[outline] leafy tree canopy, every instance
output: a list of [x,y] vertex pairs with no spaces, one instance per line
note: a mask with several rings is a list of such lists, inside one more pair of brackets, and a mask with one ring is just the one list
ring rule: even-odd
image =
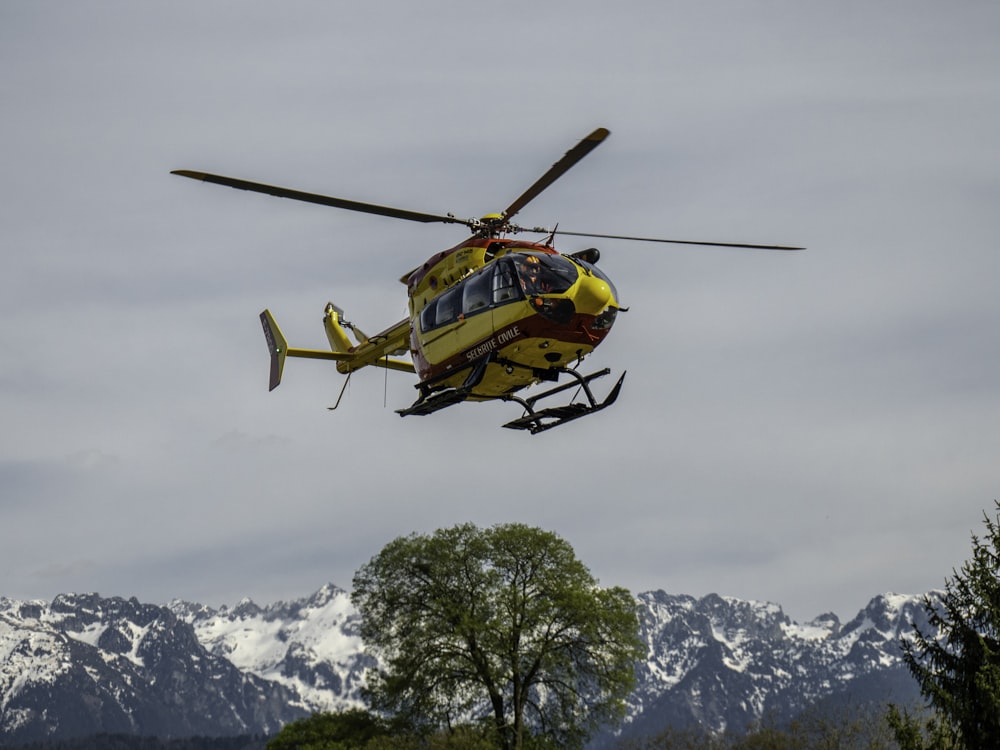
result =
[[628,591],[620,588],[602,589],[568,544],[554,534],[517,523],[483,529],[467,524],[425,535],[415,534],[392,541],[354,576],[352,599],[362,615],[361,634],[368,647],[380,656],[385,669],[371,679],[367,695],[373,709],[432,729],[489,719],[497,745],[506,749],[538,746],[579,747],[601,723],[618,719],[624,714],[624,699],[634,686],[634,663],[645,654],[638,636],[637,605]]
[[368,742],[374,738],[388,735],[389,731],[386,725],[378,718],[364,710],[357,709],[339,713],[321,712],[300,720],[287,724],[267,745],[267,750],[351,750],[365,747]]

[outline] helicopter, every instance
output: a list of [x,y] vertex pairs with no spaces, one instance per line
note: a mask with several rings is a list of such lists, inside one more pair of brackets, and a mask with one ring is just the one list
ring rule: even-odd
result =
[[[172,174],[252,192],[416,222],[464,225],[472,234],[458,245],[438,252],[399,279],[407,287],[409,316],[371,337],[345,318],[344,310],[330,302],[324,309],[323,323],[330,349],[291,348],[268,308],[259,314],[270,356],[270,391],[280,384],[286,357],[331,360],[346,378],[333,410],[339,405],[352,372],[370,366],[417,374],[418,397],[412,405],[396,410],[401,416],[426,415],[465,401],[510,401],[521,407],[523,414],[502,426],[535,434],[602,410],[615,403],[624,383],[624,371],[600,402],[593,394],[591,382],[610,373],[609,367],[583,375],[577,367],[607,337],[619,314],[626,311],[610,278],[597,266],[601,254],[596,247],[561,255],[553,246],[556,235],[617,240],[771,250],[802,250],[793,246],[693,241],[569,231],[564,229],[519,226],[510,219],[607,138],[611,131],[601,126],[582,139],[504,210],[470,220],[355,201],[192,170],[173,170]],[[567,381],[531,396],[521,395],[526,388],[542,383],[558,383],[562,376]],[[565,404],[548,406],[553,398],[575,388],[577,393]],[[545,236],[539,241],[525,241],[515,237],[521,233]]]

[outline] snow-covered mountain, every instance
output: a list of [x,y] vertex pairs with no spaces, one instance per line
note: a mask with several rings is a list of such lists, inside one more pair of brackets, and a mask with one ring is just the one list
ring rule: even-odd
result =
[[638,668],[638,685],[630,699],[629,718],[624,728],[625,734],[652,734],[668,725],[698,724],[711,730],[740,729],[764,717],[777,720],[790,719],[814,703],[893,701],[906,705],[917,698],[918,690],[901,659],[900,636],[910,633],[914,622],[927,632],[926,615],[919,596],[878,595],[852,620],[843,626],[835,614],[825,614],[804,625],[791,621],[778,605],[709,595],[700,599],[657,592],[639,594],[643,637],[649,648],[647,660]]
[[[248,600],[218,609],[176,600],[166,607],[95,594],[58,596],[52,602],[0,600],[0,744],[116,731],[162,736],[264,734],[313,711],[359,706],[364,670],[375,662],[362,651],[357,616],[346,591],[329,584],[305,599],[260,607]],[[630,700],[625,733],[653,733],[668,724],[698,723],[713,729],[742,726],[763,716],[790,717],[813,702],[847,696],[856,701],[872,698],[910,701],[917,692],[901,661],[898,640],[914,621],[926,625],[919,596],[878,595],[846,626],[830,613],[803,625],[791,621],[778,606],[710,595],[699,599],[656,591],[637,596],[649,658],[638,667],[638,685]]]
[[308,598],[288,603],[280,602],[262,608],[245,599],[235,607],[217,610],[176,600],[168,606],[178,617],[192,626],[199,641],[212,654],[226,659],[242,671],[285,686],[299,696],[302,704],[310,710],[332,711],[361,706],[360,689],[365,668],[375,666],[375,660],[362,652],[363,644],[358,633],[359,617],[351,604],[348,592],[328,584]]
[[227,659],[211,654],[198,640],[191,626],[165,607],[138,603],[137,599],[107,598],[93,594],[57,596],[52,602],[19,602],[0,598],[0,744],[110,732],[162,736],[229,735],[274,732],[289,720],[309,714],[300,697],[280,684],[239,669]]

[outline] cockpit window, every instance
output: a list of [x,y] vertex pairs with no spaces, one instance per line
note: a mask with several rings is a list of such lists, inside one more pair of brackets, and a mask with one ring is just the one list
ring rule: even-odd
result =
[[540,253],[525,253],[513,256],[517,269],[518,277],[523,290],[528,295],[566,292],[578,278],[578,271],[572,262],[560,256]]

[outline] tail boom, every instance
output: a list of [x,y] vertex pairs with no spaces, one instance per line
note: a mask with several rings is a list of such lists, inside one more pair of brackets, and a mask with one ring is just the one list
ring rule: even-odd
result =
[[348,326],[359,337],[364,335],[355,327],[342,319],[343,312],[329,303],[323,323],[331,346],[331,351],[289,347],[285,338],[270,311],[266,309],[259,315],[270,355],[269,390],[273,390],[280,384],[286,357],[294,357],[335,361],[339,372],[346,375],[367,365],[411,373],[415,372],[413,363],[403,360],[391,359],[388,355],[405,348],[405,343],[409,335],[409,320],[404,320],[387,330],[352,347],[343,326]]

